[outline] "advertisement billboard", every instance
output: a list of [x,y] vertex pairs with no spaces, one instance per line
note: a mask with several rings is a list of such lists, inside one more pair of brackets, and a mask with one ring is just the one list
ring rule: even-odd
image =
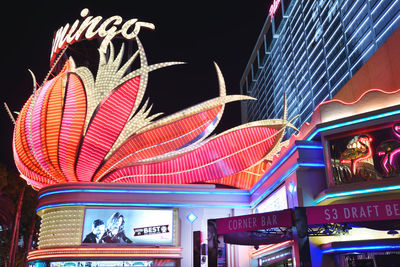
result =
[[83,245],[104,245],[111,244],[115,245],[119,244],[124,245],[173,245],[174,227],[174,209],[142,209],[138,208],[134,209],[120,208],[86,208],[85,213],[81,240]]

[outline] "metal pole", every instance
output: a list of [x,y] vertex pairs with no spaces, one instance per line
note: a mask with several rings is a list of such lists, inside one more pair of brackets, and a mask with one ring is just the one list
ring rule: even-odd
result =
[[16,215],[15,219],[14,224],[13,234],[11,242],[10,251],[8,261],[8,266],[15,266],[15,260],[17,248],[18,243],[19,229],[21,214],[23,199],[25,190],[24,186],[21,193],[20,192],[18,203]]

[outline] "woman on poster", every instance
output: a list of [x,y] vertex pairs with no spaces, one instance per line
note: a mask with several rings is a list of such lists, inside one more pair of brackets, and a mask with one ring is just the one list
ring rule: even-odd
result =
[[124,228],[125,222],[124,217],[121,213],[117,212],[116,212],[108,219],[107,224],[107,229],[105,235],[104,233],[103,242],[106,243],[132,243],[132,239],[131,241],[125,234]]

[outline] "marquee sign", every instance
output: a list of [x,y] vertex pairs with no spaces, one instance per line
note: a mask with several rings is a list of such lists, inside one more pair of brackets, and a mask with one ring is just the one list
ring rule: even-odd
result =
[[121,16],[113,16],[105,20],[100,16],[92,17],[94,16],[88,16],[90,11],[86,8],[81,11],[80,15],[83,19],[81,22],[78,18],[71,26],[68,23],[64,26],[58,29],[54,36],[50,58],[50,64],[53,64],[56,54],[68,44],[72,44],[83,39],[90,40],[97,37],[104,39],[99,49],[105,54],[107,47],[114,37],[120,34],[124,38],[129,40],[138,36],[141,27],[153,30],[155,29],[155,25],[147,22],[142,22],[135,18],[124,21]]

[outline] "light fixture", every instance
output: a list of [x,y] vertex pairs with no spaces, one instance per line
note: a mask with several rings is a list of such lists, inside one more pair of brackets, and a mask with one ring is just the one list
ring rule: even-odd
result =
[[292,194],[296,191],[296,187],[293,182],[290,182],[289,184],[289,188],[288,189],[291,194]]
[[191,212],[186,216],[188,217],[186,217],[189,222],[192,223],[198,218],[193,212]]

